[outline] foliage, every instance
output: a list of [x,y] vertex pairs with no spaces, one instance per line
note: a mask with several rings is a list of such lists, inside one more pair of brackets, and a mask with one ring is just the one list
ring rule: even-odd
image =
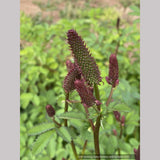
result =
[[[133,154],[133,149],[138,147],[139,143],[139,91],[140,75],[139,42],[140,38],[139,29],[136,21],[131,25],[124,20],[122,20],[121,26],[125,26],[120,29],[121,37],[117,32],[116,27],[116,20],[119,14],[114,8],[106,8],[102,9],[98,8],[96,9],[90,9],[86,11],[80,12],[80,18],[67,19],[67,17],[61,19],[56,23],[51,25],[45,22],[37,23],[31,18],[22,13],[20,19],[21,24],[20,29],[21,42],[20,61],[21,65],[20,68],[21,72],[20,87],[21,94],[20,98],[21,104],[20,130],[21,134],[20,144],[21,150],[20,156],[22,160],[42,160],[54,158],[57,160],[61,160],[63,158],[74,159],[71,146],[66,142],[70,142],[72,137],[74,140],[79,154],[82,149],[83,145],[85,139],[89,139],[85,153],[94,153],[93,148],[94,144],[92,139],[93,135],[86,119],[84,108],[79,104],[70,104],[69,110],[73,110],[64,115],[64,99],[65,101],[64,91],[62,87],[64,78],[67,73],[67,69],[65,67],[65,60],[71,58],[66,41],[66,32],[70,29],[74,28],[82,36],[96,61],[100,69],[103,83],[99,88],[101,96],[102,107],[103,113],[106,109],[105,103],[110,91],[110,86],[105,82],[105,78],[108,74],[108,63],[110,54],[114,52],[117,44],[117,41],[120,40],[120,44],[119,51],[117,56],[119,65],[119,78],[120,82],[118,87],[114,91],[113,98],[115,101],[111,103],[108,109],[108,114],[101,120],[100,140],[101,154],[111,154],[115,153],[118,145],[123,152],[124,153]],[[67,118],[69,122],[69,129],[64,127],[58,131],[58,135],[56,135],[56,131],[50,123],[51,121],[46,114],[45,107],[47,104],[51,104],[56,111],[56,120],[60,122]],[[112,130],[116,129],[118,133],[120,130],[119,126],[112,112],[115,108],[123,114],[126,118],[124,133],[121,141],[113,135]],[[78,95],[75,91],[73,91],[70,98],[75,100],[79,100]],[[93,119],[97,118],[97,114],[93,108],[90,108],[89,112],[91,113]],[[29,136],[29,134],[36,135],[42,133],[36,141],[31,152],[32,145],[35,139],[35,136]],[[41,127],[37,131],[35,127],[40,123],[42,123]],[[45,127],[43,125],[47,123]]]

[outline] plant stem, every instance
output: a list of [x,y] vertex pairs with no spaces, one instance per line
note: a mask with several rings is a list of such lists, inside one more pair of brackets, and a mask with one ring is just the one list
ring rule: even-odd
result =
[[[69,99],[69,93],[66,93],[65,102],[65,112],[68,112],[68,102],[67,102]],[[64,119],[64,126],[67,127],[67,119]]]
[[[100,126],[101,114],[97,117],[96,122],[96,123],[94,131],[94,142],[95,152],[97,156],[100,156],[99,139],[99,132]],[[100,100],[99,90],[97,85],[95,83],[94,85],[95,95],[97,100]],[[97,106],[97,107],[100,112],[100,106],[101,105]],[[99,158],[97,158],[95,159],[100,160],[100,157],[97,157]]]
[[[73,152],[75,156],[76,160],[79,160],[75,146],[74,142],[75,141],[71,140],[71,144]],[[65,102],[65,112],[68,112],[68,105],[69,97],[69,93],[66,93]],[[67,127],[68,126],[67,121],[67,119],[64,119],[64,126]]]
[[[95,96],[97,100],[100,100],[100,96],[98,86],[95,84],[94,83]],[[100,106],[101,105],[97,106],[97,107],[100,112]]]
[[76,159],[77,160],[79,160],[76,150],[75,145],[73,141],[74,140],[71,140],[71,144],[74,155]]
[[[123,131],[123,128],[121,122],[120,125],[120,132],[119,139],[121,139]],[[120,148],[118,148],[118,155],[120,156],[121,155],[120,152]]]
[[59,127],[61,127],[61,124],[60,124],[56,121],[54,117],[52,117],[53,122]]
[[116,56],[118,54],[119,44],[120,46],[120,41],[118,39],[117,45],[115,51]]
[[81,103],[81,101],[71,100],[67,100],[68,103]]
[[85,140],[85,141],[82,152],[81,157],[83,160],[83,155],[84,155],[87,144],[88,140]]
[[110,95],[109,96],[106,103],[106,106],[108,106],[111,101],[111,100],[113,93],[113,87],[111,87]]
[[[101,115],[100,115],[97,117],[96,124],[94,132],[94,142],[95,152],[98,157],[100,155],[99,142],[99,133],[100,123]],[[98,160],[100,160],[100,156],[99,158],[95,158]]]
[[120,133],[119,138],[121,139],[123,131],[122,124],[120,122]]

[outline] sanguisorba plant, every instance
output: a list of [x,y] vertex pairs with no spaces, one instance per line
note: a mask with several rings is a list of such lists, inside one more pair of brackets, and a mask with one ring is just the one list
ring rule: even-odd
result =
[[[100,95],[98,87],[102,81],[102,78],[98,67],[95,60],[92,56],[85,43],[75,30],[73,29],[67,31],[67,42],[69,45],[74,61],[66,60],[66,64],[68,72],[64,80],[63,86],[65,95],[65,103],[64,112],[61,116],[57,116],[54,108],[51,104],[46,105],[46,111],[49,117],[51,117],[53,122],[47,123],[42,124],[37,126],[30,129],[28,133],[31,135],[40,135],[34,144],[32,150],[35,155],[41,152],[47,144],[48,142],[55,132],[64,139],[63,140],[71,144],[71,147],[74,154],[76,160],[78,160],[82,158],[84,154],[87,147],[88,140],[86,139],[84,140],[84,144],[80,153],[77,152],[76,148],[76,144],[72,136],[72,132],[70,130],[69,122],[71,118],[76,118],[80,120],[82,118],[77,118],[78,115],[81,116],[81,110],[78,114],[74,115],[74,112],[70,112],[74,109],[69,107],[70,104],[79,103],[83,106],[84,112],[86,117],[84,123],[88,123],[88,128],[91,128],[91,132],[93,133],[93,140],[94,144],[93,148],[96,156],[96,159],[100,160],[100,154],[99,133],[101,125],[101,120],[106,113],[102,110],[101,105]],[[106,82],[111,86],[111,90],[106,102],[106,109],[112,100],[113,91],[115,87],[119,84],[119,73],[117,55],[117,48],[115,53],[111,54],[109,58],[109,74],[106,78]],[[121,114],[116,109],[113,113],[117,121],[120,125],[120,130],[119,139],[121,139],[122,135],[123,128],[125,123],[125,118],[124,114],[121,118]],[[79,95],[81,101],[71,100],[69,95],[75,90],[77,92],[77,96]],[[92,114],[91,116],[89,110],[90,106],[94,109],[96,113],[96,118],[92,118]],[[114,128],[113,133],[117,137],[117,132]],[[118,152],[120,156],[120,148],[117,148],[117,152]]]

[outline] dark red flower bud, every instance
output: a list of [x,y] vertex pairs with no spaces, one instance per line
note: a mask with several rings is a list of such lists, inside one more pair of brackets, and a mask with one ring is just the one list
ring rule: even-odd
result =
[[101,83],[101,79],[99,70],[94,59],[91,55],[83,40],[82,39],[75,30],[72,29],[68,31],[67,35],[68,39],[67,38],[69,44],[72,51],[72,54],[74,58],[74,60],[83,76],[85,80],[89,85],[93,85],[95,82],[95,84],[99,84],[100,81]]
[[134,148],[134,152],[136,155],[137,149]]
[[137,150],[135,148],[134,150],[135,156],[135,160],[140,160],[140,145]]
[[99,100],[95,100],[96,105],[98,106],[102,104]]
[[113,86],[111,87],[116,87],[119,83],[118,76],[119,78],[119,74],[118,63],[117,58],[115,54],[111,54],[109,60],[109,77],[106,77],[106,81],[111,85]]
[[85,85],[84,80],[77,80],[74,82],[75,86],[76,89],[79,94],[80,98],[81,96],[81,100],[82,104],[84,104],[88,107],[94,106],[93,105],[97,102],[99,104],[101,103],[95,100],[97,99],[93,96],[92,90],[91,92],[90,88]]
[[76,79],[80,79],[81,78],[81,74],[76,66],[77,65],[71,66],[74,67],[70,69],[69,72],[65,78],[63,83],[63,87],[66,93],[67,91],[67,93],[75,89],[74,82]]
[[46,107],[46,111],[47,111],[49,117],[53,117],[55,115],[55,111],[53,107],[51,105],[47,105]]
[[114,135],[117,136],[117,131],[114,129],[112,130]]
[[121,119],[121,125],[124,126],[125,120],[125,116],[123,115]]
[[115,116],[116,120],[120,122],[120,113],[117,111],[113,111]]
[[118,16],[117,21],[117,25],[116,23],[117,30],[119,30],[120,22],[120,18]]

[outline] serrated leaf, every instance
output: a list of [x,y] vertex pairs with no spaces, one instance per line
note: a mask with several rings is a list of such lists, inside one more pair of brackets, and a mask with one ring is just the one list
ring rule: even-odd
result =
[[31,93],[23,93],[22,95],[21,93],[20,99],[20,103],[23,109],[26,109],[29,103],[32,99],[33,98],[33,94]]
[[46,146],[48,143],[50,139],[53,135],[54,133],[52,129],[51,131],[49,131],[45,133],[44,133],[38,137],[36,141],[33,145],[32,152],[35,156],[36,155],[43,151]]
[[64,140],[68,142],[71,142],[71,137],[69,132],[67,128],[66,127],[62,127],[58,129],[56,129],[56,130],[59,136]]
[[131,109],[125,104],[116,104],[115,106],[111,107],[109,107],[109,111],[112,111],[110,110],[114,111],[118,111],[129,112]]
[[63,119],[77,119],[86,120],[86,117],[83,113],[79,112],[65,112],[67,113],[63,113],[57,116],[58,118]]
[[28,134],[32,136],[41,134],[49,130],[54,129],[55,126],[54,123],[45,123],[35,126],[28,131]]

